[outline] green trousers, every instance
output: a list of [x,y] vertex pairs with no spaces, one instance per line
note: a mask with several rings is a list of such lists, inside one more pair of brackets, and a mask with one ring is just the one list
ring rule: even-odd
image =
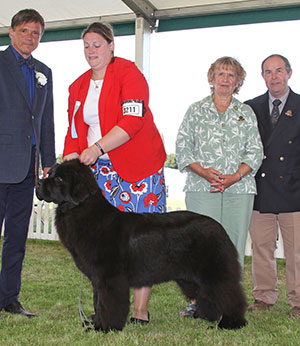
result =
[[249,227],[253,208],[254,196],[253,194],[239,194],[221,193],[199,192],[186,192],[186,206],[188,210],[211,217],[217,221],[222,225],[237,249],[241,266],[243,273],[245,250]]

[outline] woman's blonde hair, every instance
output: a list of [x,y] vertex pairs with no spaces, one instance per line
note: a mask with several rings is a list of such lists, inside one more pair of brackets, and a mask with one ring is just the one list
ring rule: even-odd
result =
[[211,65],[208,71],[207,75],[209,84],[210,84],[212,94],[214,92],[214,88],[213,84],[215,76],[216,71],[221,67],[226,68],[224,69],[230,68],[234,70],[236,72],[237,76],[237,85],[234,90],[233,93],[237,95],[241,87],[242,86],[246,76],[246,73],[241,64],[235,59],[231,57],[226,56],[218,59],[213,63]]

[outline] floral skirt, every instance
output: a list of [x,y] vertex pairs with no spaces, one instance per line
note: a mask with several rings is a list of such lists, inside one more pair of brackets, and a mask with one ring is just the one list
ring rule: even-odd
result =
[[161,213],[166,212],[166,189],[163,168],[154,174],[139,181],[132,183],[124,181],[117,173],[109,160],[102,160],[98,159],[94,167],[94,174],[98,184],[106,199],[113,205],[122,211],[129,212],[143,213],[144,212],[152,213],[156,212]]

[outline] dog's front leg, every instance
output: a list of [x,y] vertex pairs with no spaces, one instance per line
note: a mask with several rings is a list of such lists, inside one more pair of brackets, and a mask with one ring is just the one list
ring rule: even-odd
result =
[[92,316],[92,324],[93,324],[96,331],[98,331],[100,330],[104,332],[108,331],[109,330],[104,330],[101,323],[101,314],[100,312],[103,307],[101,307],[100,296],[99,289],[96,288],[94,284],[93,289],[93,297],[94,309],[95,313]]
[[95,330],[100,330],[104,332],[107,332],[111,330],[122,330],[125,325],[129,311],[129,286],[126,277],[120,275],[120,276],[111,278],[105,281],[105,284],[102,284],[95,288],[94,290],[95,315],[93,322]]

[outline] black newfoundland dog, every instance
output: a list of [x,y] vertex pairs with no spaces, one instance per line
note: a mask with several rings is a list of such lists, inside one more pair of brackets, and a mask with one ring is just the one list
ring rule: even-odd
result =
[[240,267],[237,257],[237,251],[223,228],[219,223],[208,217],[187,211],[179,211],[162,214],[139,214],[122,212],[110,204],[104,197],[96,182],[91,169],[76,160],[72,160],[53,167],[50,171],[48,177],[38,182],[36,191],[39,199],[58,204],[56,211],[56,227],[61,241],[71,254],[77,266],[89,279],[93,285],[95,314],[93,323],[95,330],[123,330],[128,316],[130,303],[129,288],[147,286],[173,280],[178,284],[182,292],[189,300],[197,299],[197,310],[194,317],[199,317],[213,322],[220,319],[219,328],[237,329],[246,325],[245,317],[246,301],[241,284]]

